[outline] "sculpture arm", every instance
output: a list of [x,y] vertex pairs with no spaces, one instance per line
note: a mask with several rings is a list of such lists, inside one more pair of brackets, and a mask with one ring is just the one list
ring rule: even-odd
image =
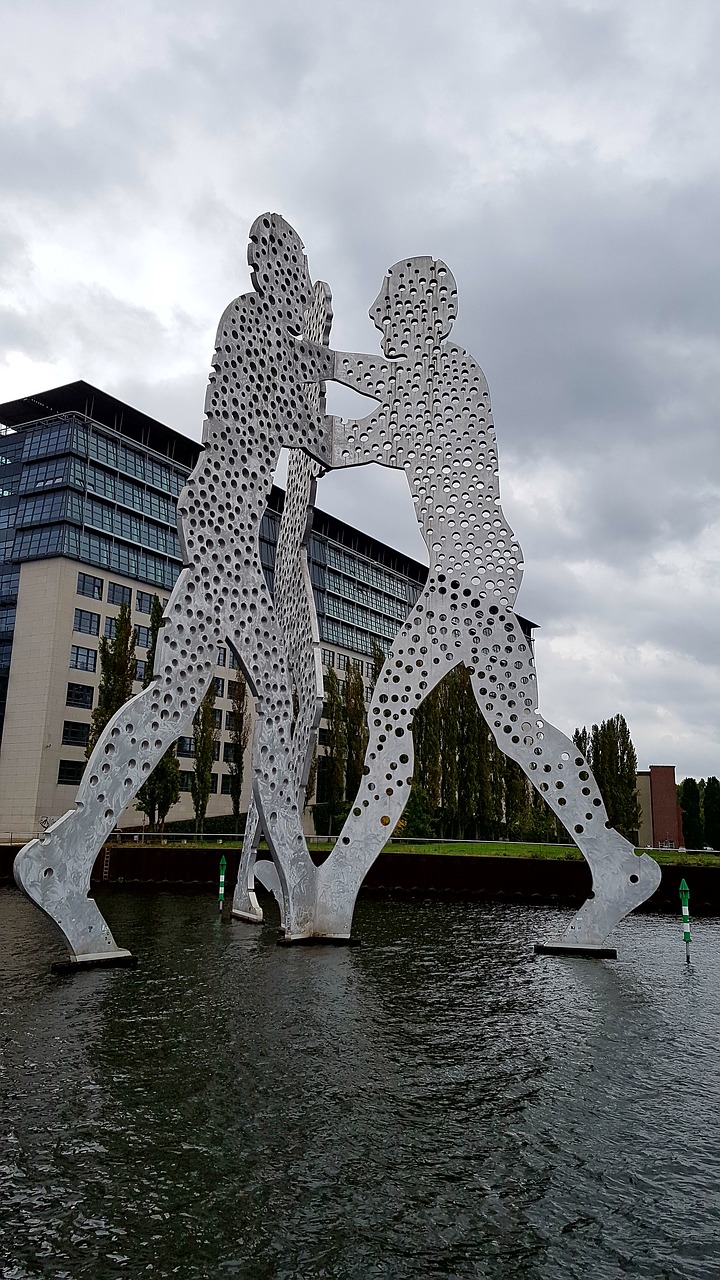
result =
[[321,382],[332,379],[334,375],[334,352],[329,348],[306,339],[296,342],[297,356],[300,362],[300,376],[303,381],[313,383]]
[[333,356],[333,371],[330,377],[334,380],[359,392],[382,402],[386,399],[388,383],[393,370],[392,363],[378,356],[355,353],[334,351]]
[[392,363],[377,356],[343,352],[334,352],[333,380],[351,388],[378,401],[368,415],[360,419],[344,420],[338,417],[333,417],[332,444],[332,465],[337,468],[363,464],[371,460],[385,461],[385,454],[381,446],[380,431],[385,426],[388,406],[389,385],[393,370]]

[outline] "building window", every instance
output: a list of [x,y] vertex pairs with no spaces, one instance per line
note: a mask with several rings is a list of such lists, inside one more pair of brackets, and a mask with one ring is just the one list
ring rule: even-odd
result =
[[103,580],[92,575],[80,572],[77,579],[77,594],[99,600],[103,600]]
[[106,638],[111,639],[115,639],[116,623],[116,618],[106,617],[104,632]]
[[194,758],[195,752],[195,742],[194,737],[189,737],[185,736],[178,739],[177,746],[177,753],[179,758]]
[[89,739],[90,726],[88,723],[84,723],[69,721],[65,721],[63,725],[62,744],[81,747],[86,747]]
[[[191,792],[191,782],[194,775],[192,771],[180,771],[180,781],[179,790],[182,792]],[[218,790],[218,774],[211,774],[210,794],[216,794]]]
[[94,691],[92,686],[74,683],[68,683],[67,690],[66,706],[87,709],[92,709]]
[[349,658],[344,654],[337,654],[337,668],[342,671],[342,670],[346,670],[349,664]]
[[111,581],[108,585],[108,590],[107,599],[108,603],[120,605],[123,604],[131,605],[132,596],[132,592],[130,588]]
[[153,597],[151,593],[140,591],[136,591],[136,611],[143,614],[149,615],[151,611]]
[[334,651],[324,648],[321,651],[322,665],[329,667],[334,667]]
[[235,760],[235,750],[236,744],[232,742],[228,743],[225,743],[223,749],[223,762],[227,764],[232,764]]
[[97,656],[96,650],[74,645],[71,648],[70,667],[73,668],[90,672],[95,672],[96,668]]
[[21,475],[19,490],[22,493],[44,488],[56,487],[64,482],[68,463],[67,459],[61,458],[52,461],[25,467]]
[[235,728],[235,713],[232,711],[226,711],[225,716],[225,728],[227,732],[234,732]]
[[151,634],[149,626],[139,625],[135,627],[136,637],[136,645],[146,649],[150,647]]
[[214,726],[218,731],[222,731],[222,711],[217,708],[213,708],[213,714]]
[[3,571],[0,575],[0,598],[11,600],[17,597],[19,590],[19,581],[20,575],[18,570],[12,569]]
[[231,669],[235,670],[239,669],[239,665],[235,655],[232,650],[229,650],[228,664]]
[[221,780],[221,793],[224,795],[231,795],[231,778],[229,774],[223,774]]
[[76,608],[74,612],[74,631],[95,636],[99,635],[100,615],[89,611]]
[[146,674],[147,666],[147,662],[144,660],[137,659],[135,663],[135,680],[140,681],[144,681]]
[[219,677],[215,677],[215,696],[218,698],[224,698],[225,694],[225,680]]
[[13,559],[18,560],[30,558],[39,558],[53,556],[64,553],[64,526],[50,526],[46,528],[36,529],[16,534],[13,546]]
[[57,781],[58,785],[78,785],[82,779],[86,763],[85,761],[64,760],[60,760],[59,765]]
[[219,647],[217,655],[217,660],[216,665],[220,666],[225,667],[226,663],[226,651],[223,647]]
[[12,604],[0,605],[0,633],[5,632],[13,632],[16,620],[16,605]]

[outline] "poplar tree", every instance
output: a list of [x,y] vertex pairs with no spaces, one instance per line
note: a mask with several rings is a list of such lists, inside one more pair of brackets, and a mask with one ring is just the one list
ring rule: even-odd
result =
[[215,682],[212,678],[207,692],[200,705],[194,719],[195,765],[190,784],[195,815],[196,831],[202,833],[207,806],[211,791],[214,750],[217,739],[214,710],[216,691]]
[[250,708],[246,680],[238,669],[235,681],[230,682],[230,688],[232,708],[230,725],[229,782],[233,814],[236,830],[239,823],[244,771],[244,763],[251,733]]
[[610,824],[630,840],[636,840],[640,820],[639,805],[637,794],[637,757],[625,718],[618,713],[615,717],[593,726],[589,735],[585,728],[574,732],[573,741],[586,757],[591,767],[604,802]]
[[112,717],[132,696],[136,665],[135,654],[135,631],[132,624],[129,604],[122,604],[117,615],[113,638],[102,637],[99,642],[99,655],[100,677],[97,706],[92,713],[88,743],[86,749],[86,759],[90,756],[102,732]]
[[687,777],[678,786],[678,797],[682,815],[682,823],[684,844],[687,849],[696,850],[703,848],[705,842],[700,803],[700,792],[696,778]]
[[343,689],[343,708],[345,724],[346,753],[344,798],[351,800],[355,798],[361,782],[368,739],[367,717],[364,696],[364,684],[360,665],[356,662],[349,662]]
[[720,781],[715,776],[711,776],[706,779],[704,798],[704,840],[705,844],[716,850],[720,850]]
[[327,667],[325,682],[325,717],[327,724],[327,733],[328,747],[324,765],[326,801],[328,810],[329,834],[332,835],[335,821],[342,814],[344,807],[346,776],[347,742],[343,695],[337,675],[333,667]]
[[[180,771],[177,753],[177,744],[173,743],[165,752],[137,794],[136,809],[146,814],[151,829],[163,830],[166,816],[170,809],[180,798]],[[150,614],[150,644],[148,648],[143,688],[147,688],[154,678],[158,637],[163,624],[162,607],[159,597],[155,594],[152,600]]]

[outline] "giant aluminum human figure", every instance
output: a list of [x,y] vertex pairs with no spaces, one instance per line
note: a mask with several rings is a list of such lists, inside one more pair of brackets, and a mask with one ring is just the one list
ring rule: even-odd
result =
[[285,644],[260,564],[258,532],[282,446],[302,449],[324,467],[331,461],[328,422],[309,402],[304,389],[325,379],[331,368],[328,351],[301,336],[313,291],[300,238],[278,214],[265,214],[252,224],[248,254],[254,291],[232,301],[221,318],[205,405],[204,449],[177,505],[185,565],[170,596],[157,649],[157,673],[151,684],[110,719],[88,762],[74,808],[18,853],[13,870],[18,884],[59,927],[75,962],[123,960],[130,953],[118,946],[94,899],[88,897],[92,867],[106,837],[168,746],[188,731],[214,673],[219,643],[228,642],[257,701],[259,723],[253,750],[253,794],[282,888],[288,936],[297,937],[312,931],[315,908],[315,872],[302,831],[293,758],[292,682]]
[[[317,744],[317,731],[322,716],[324,687],[318,626],[307,554],[318,476],[324,471],[319,462],[297,448],[289,454],[285,497],[276,549],[273,598],[278,625],[283,638],[292,684],[293,704],[292,751],[289,769],[300,809],[304,804],[304,796]],[[255,799],[251,796],[232,907],[233,917],[255,923],[262,923],[263,913],[255,892],[256,879],[275,895],[280,909],[282,926],[287,934],[287,908],[280,879],[272,859],[257,862],[257,849],[263,833]],[[303,337],[327,348],[332,319],[330,289],[320,281],[315,286],[313,301],[305,314]],[[305,398],[322,417],[325,412],[324,384],[318,383],[305,387]],[[256,718],[255,733],[261,730]]]
[[455,280],[445,264],[423,256],[397,262],[389,271],[369,314],[381,333],[384,356],[336,353],[333,379],[375,399],[379,405],[362,420],[334,424],[333,468],[376,462],[405,469],[430,561],[427,585],[394,642],[374,690],[369,715],[369,737],[362,785],[331,858],[320,869],[318,918],[329,931],[348,932],[347,905],[400,818],[408,798],[413,770],[412,715],[451,668],[462,663],[469,669],[476,701],[502,751],[518,763],[577,842],[592,871],[592,894],[562,932],[561,946],[597,949],[620,919],[651,896],[660,881],[660,867],[647,855],[636,856],[632,845],[610,826],[600,793],[587,763],[571,741],[539,713],[533,655],[513,610],[522,575],[522,553],[500,506],[496,444],[487,381],[471,355],[447,339],[458,308]]

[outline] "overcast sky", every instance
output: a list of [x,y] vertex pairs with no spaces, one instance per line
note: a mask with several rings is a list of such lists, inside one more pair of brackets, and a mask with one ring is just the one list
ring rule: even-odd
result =
[[[675,763],[679,775],[720,775],[718,335],[718,7],[715,0],[285,0],[123,0],[6,1],[0,4],[3,36],[0,139],[0,401],[82,377],[199,439],[206,378],[219,314],[230,299],[247,288],[246,235],[255,215],[270,208],[286,215],[306,243],[312,275],[331,284],[334,302],[333,346],[376,351],[378,335],[366,315],[387,267],[403,255],[428,254],[447,260],[458,280],[460,311],[453,337],[472,352],[487,374],[495,410],[504,509],[524,548],[526,570],[518,608],[541,626],[536,647],[541,709],[565,731],[623,712],[644,766]],[[373,467],[322,481],[319,504],[419,557],[423,554],[404,477]],[[355,412],[339,390],[330,409]]]

